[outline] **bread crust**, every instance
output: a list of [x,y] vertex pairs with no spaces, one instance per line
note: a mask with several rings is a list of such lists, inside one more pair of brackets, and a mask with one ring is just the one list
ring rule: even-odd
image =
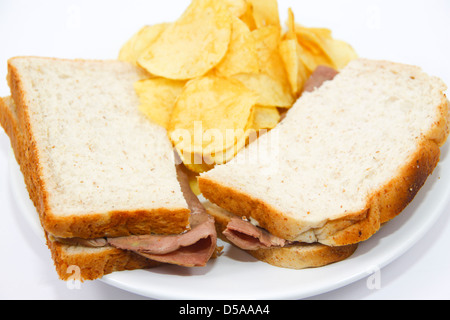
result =
[[51,252],[52,257],[58,275],[60,279],[65,281],[72,280],[78,280],[82,281],[99,279],[107,274],[118,271],[142,269],[146,269],[155,267],[161,265],[161,263],[151,260],[130,251],[117,249],[112,247],[96,248],[77,253],[70,252],[71,246],[65,245],[53,240],[46,234],[47,241],[47,245]]
[[[164,208],[156,209],[144,209],[136,211],[116,211],[97,213],[81,216],[74,215],[62,217],[54,214],[50,208],[48,199],[49,195],[42,173],[39,153],[31,126],[28,108],[29,105],[19,73],[12,62],[15,58],[8,60],[8,81],[17,110],[18,125],[22,134],[26,157],[21,160],[18,159],[30,196],[39,214],[42,226],[48,232],[58,237],[69,237],[94,238],[108,236],[113,237],[153,233],[158,234],[176,234],[181,233],[189,229],[189,216],[190,210],[186,208],[181,208],[169,210]],[[5,127],[12,126],[5,122]],[[17,148],[13,147],[16,154]]]
[[[438,108],[438,118],[428,133],[422,136],[418,143],[416,152],[412,154],[406,164],[401,167],[396,175],[368,197],[367,205],[362,211],[350,213],[344,217],[333,220],[328,220],[322,227],[312,227],[307,231],[314,231],[315,241],[330,246],[343,246],[360,242],[368,239],[379,230],[382,224],[394,218],[410,203],[438,164],[440,155],[440,148],[448,138],[449,132],[449,112],[448,101],[443,93],[442,101]],[[298,222],[272,207],[261,199],[257,199],[236,189],[222,185],[205,176],[199,176],[198,181],[200,190],[207,199],[219,206],[239,216],[251,217],[257,220],[261,226],[274,235],[284,239],[295,241],[299,236],[299,229]]]
[[[275,248],[251,250],[244,250],[249,254],[261,261],[265,262],[274,266],[293,269],[300,269],[320,267],[347,259],[356,251],[358,244],[354,244],[345,246],[333,247],[317,243],[308,244],[306,243],[299,244],[281,248],[279,247]],[[214,217],[218,236],[222,241],[229,242],[222,233],[233,215],[221,209],[208,201],[203,203],[208,213]]]

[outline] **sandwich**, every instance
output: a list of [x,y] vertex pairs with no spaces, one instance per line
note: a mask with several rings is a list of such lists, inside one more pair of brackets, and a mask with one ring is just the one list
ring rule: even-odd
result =
[[[220,237],[247,251],[259,259],[275,265],[297,269],[305,267],[300,258],[295,261],[296,251],[306,245],[317,246],[321,245],[337,248],[355,245],[370,238],[387,222],[402,212],[415,196],[439,162],[440,150],[448,136],[449,107],[445,94],[446,86],[440,79],[430,76],[417,67],[392,62],[356,59],[338,73],[323,69],[310,80],[300,98],[287,113],[279,125],[249,145],[230,161],[200,175],[198,179],[200,191],[208,201],[204,204],[215,218]],[[258,153],[264,156],[251,158]],[[260,152],[269,146],[269,151]]]
[[93,280],[115,271],[147,268],[167,263],[185,266],[204,266],[216,251],[216,233],[213,219],[192,196],[184,167],[176,158],[165,129],[149,121],[137,108],[139,102],[133,87],[134,82],[144,77],[141,70],[127,62],[113,61],[70,60],[35,57],[16,57],[8,61],[8,81],[12,96],[0,99],[0,123],[10,138],[13,151],[24,177],[25,184],[39,216],[58,275],[63,280],[71,279],[73,270],[77,270],[80,280]]

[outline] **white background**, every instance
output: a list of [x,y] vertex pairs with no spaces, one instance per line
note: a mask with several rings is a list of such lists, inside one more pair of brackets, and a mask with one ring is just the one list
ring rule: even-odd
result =
[[[123,43],[143,25],[174,20],[183,12],[189,2],[184,0],[151,1],[147,0],[108,1],[98,0],[81,1],[32,0],[0,0],[0,96],[10,95],[6,82],[6,62],[8,58],[19,55],[35,55],[65,58],[78,58],[115,59]],[[446,83],[450,85],[450,1],[444,0],[413,1],[401,0],[394,1],[322,0],[309,1],[301,0],[279,0],[281,17],[285,21],[287,7],[292,7],[296,16],[296,21],[307,26],[327,27],[333,30],[335,37],[345,40],[352,44],[361,57],[384,59],[419,65],[428,73],[441,77]],[[8,137],[0,129],[0,299],[147,299],[97,281],[83,283],[80,289],[68,289],[66,283],[58,280],[47,248],[40,238],[30,229],[13,198],[9,178],[8,157],[10,145]],[[344,287],[310,299],[450,299],[450,258],[448,246],[450,242],[450,207],[420,242],[403,255],[381,270],[381,288],[371,290],[367,284],[369,277]]]

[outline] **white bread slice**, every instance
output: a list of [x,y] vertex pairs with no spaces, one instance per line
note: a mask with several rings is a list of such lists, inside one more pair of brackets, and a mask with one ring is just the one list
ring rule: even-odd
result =
[[139,69],[125,62],[111,61],[68,60],[32,57],[18,57],[8,60],[8,79],[27,153],[26,161],[21,166],[31,197],[39,213],[43,227],[49,233],[59,237],[94,238],[108,236],[112,237],[147,233],[171,234],[184,232],[189,226],[189,210],[177,180],[172,147],[164,129],[151,122],[137,110],[138,100],[132,84],[143,76]]
[[[257,259],[270,264],[274,266],[292,269],[301,269],[319,267],[344,260],[351,256],[357,248],[359,244],[353,244],[345,246],[333,247],[317,243],[300,243],[295,245],[283,247],[275,247],[266,249],[244,250]],[[224,241],[229,242],[222,232],[224,231],[228,223],[235,215],[213,204],[209,200],[202,203],[208,213],[214,217],[218,237]]]
[[[442,144],[446,141],[448,134],[448,107],[445,95],[446,86],[439,78],[429,76],[417,67],[389,62],[359,59],[352,62],[337,75],[334,80],[325,82],[320,88],[310,93],[304,93],[285,118],[278,126],[242,151],[228,164],[217,166],[199,177],[199,187],[205,197],[221,207],[235,214],[253,219],[275,236],[292,241],[317,242],[329,245],[338,246],[359,242],[367,239],[379,229],[381,224],[391,219],[401,212],[413,198],[438,163]],[[258,148],[268,145],[272,148],[255,161],[251,156],[262,152]]]
[[[47,246],[49,247],[59,278],[63,280],[75,279],[80,280],[93,280],[115,271],[131,270],[149,268],[160,265],[160,263],[143,257],[130,251],[117,249],[113,247],[92,248],[80,246],[72,246],[59,243],[45,231]],[[10,138],[12,147],[16,158],[20,166],[28,162],[25,157],[29,155],[26,149],[26,145],[21,132],[19,128],[19,124],[15,105],[11,97],[0,98],[0,123],[4,128]],[[24,177],[28,179],[27,188],[30,189],[31,177]]]

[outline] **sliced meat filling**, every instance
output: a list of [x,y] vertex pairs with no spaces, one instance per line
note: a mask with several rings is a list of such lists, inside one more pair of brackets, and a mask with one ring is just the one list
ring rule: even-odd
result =
[[215,232],[214,219],[205,213],[195,213],[191,219],[191,230],[179,235],[149,235],[131,236],[107,239],[108,244],[114,247],[125,250],[130,250],[139,254],[145,257],[156,261],[190,267],[195,266],[204,266],[211,257],[215,250],[217,237]]
[[263,229],[255,226],[249,222],[235,216],[227,225],[226,229],[222,232],[228,240],[238,247],[244,250],[250,250],[265,249],[275,247],[283,247],[286,245],[290,244],[290,242],[275,236]]

